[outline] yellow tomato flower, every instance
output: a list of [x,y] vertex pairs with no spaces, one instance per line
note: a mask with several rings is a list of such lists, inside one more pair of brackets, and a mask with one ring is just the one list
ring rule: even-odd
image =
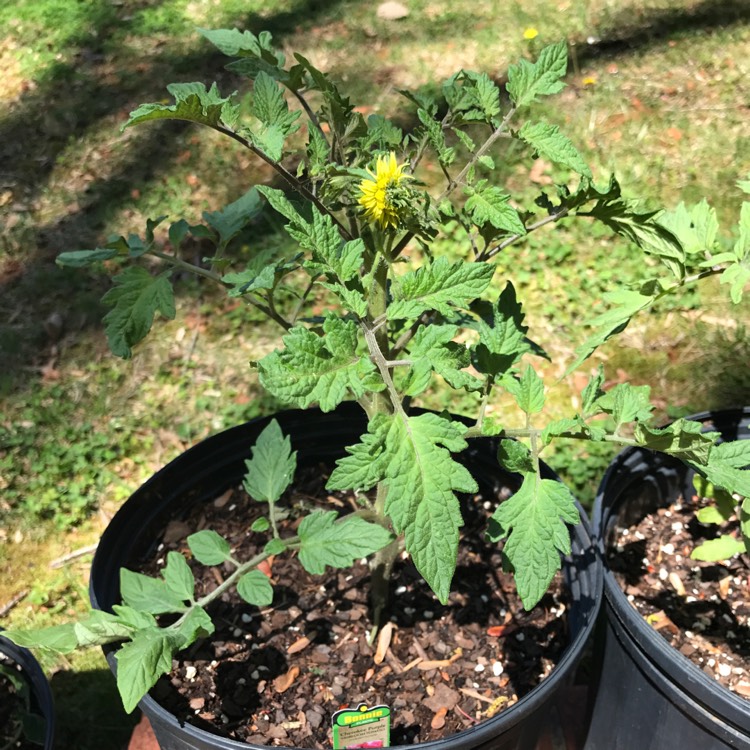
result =
[[398,164],[394,153],[390,152],[389,156],[380,156],[377,160],[375,173],[368,169],[368,173],[372,176],[372,180],[363,180],[359,187],[362,194],[358,202],[365,208],[365,218],[369,221],[378,223],[383,228],[391,227],[396,228],[399,222],[399,208],[394,201],[394,193],[404,180],[412,179],[410,175],[402,174],[407,164]]
[[528,40],[532,40],[538,36],[538,30],[534,27],[529,27],[524,30],[523,35],[524,39]]

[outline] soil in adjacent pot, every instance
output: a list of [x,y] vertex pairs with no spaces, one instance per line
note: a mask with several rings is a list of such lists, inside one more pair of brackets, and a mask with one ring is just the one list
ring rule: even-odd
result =
[[21,672],[17,670],[12,661],[4,659],[0,654],[0,750],[39,750],[39,744],[32,743],[27,737],[24,728],[24,720],[29,712],[26,699],[19,692],[15,679],[11,680],[6,670],[14,670],[14,674],[23,679]]
[[[286,554],[273,560],[270,572],[274,590],[274,605],[262,611],[243,603],[233,591],[209,608],[217,633],[177,657],[171,674],[158,683],[151,694],[179,719],[232,739],[260,744],[323,748],[331,748],[330,724],[332,713],[344,706],[385,704],[392,709],[392,745],[435,740],[465,729],[515,703],[552,671],[568,642],[564,616],[568,598],[559,576],[541,602],[530,613],[523,610],[511,577],[503,572],[499,547],[483,541],[483,533],[498,498],[462,497],[464,521],[457,568],[448,605],[442,607],[408,560],[397,562],[392,584],[394,602],[390,643],[382,655],[367,644],[369,569],[363,562],[316,577],[306,573],[297,560]],[[248,530],[264,507],[234,489],[169,525],[154,559],[143,563],[141,571],[157,575],[169,550],[187,552],[186,537],[201,528],[212,528],[231,542],[237,559],[248,559],[266,543],[268,537]],[[291,511],[280,527],[282,536],[293,534],[301,515],[317,507],[350,512],[354,499],[325,491],[326,467],[300,469],[294,491],[281,502]],[[216,587],[230,569],[208,568],[191,562],[200,595]]]
[[[614,572],[628,598],[644,618],[673,646],[711,677],[740,696],[750,700],[750,556],[742,555],[721,563],[700,562],[690,558],[691,551],[702,542],[717,535],[717,527],[700,524],[695,517],[695,512],[713,501],[694,496],[687,500],[680,498],[669,506],[647,516],[636,525],[621,530],[608,556],[610,569]],[[721,532],[738,534],[737,522],[722,527]]]

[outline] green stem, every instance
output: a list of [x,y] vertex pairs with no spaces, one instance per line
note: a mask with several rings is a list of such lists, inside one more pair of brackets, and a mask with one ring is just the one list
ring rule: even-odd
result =
[[189,272],[195,275],[209,279],[218,283],[226,287],[226,284],[222,281],[222,277],[212,271],[190,263],[176,256],[167,254],[152,248],[148,253],[176,267]]
[[488,260],[519,239],[546,225],[557,221],[569,215],[569,208],[564,208],[558,212],[547,216],[529,225],[526,229],[525,234],[516,234],[507,238],[494,247],[485,250],[477,256],[476,261],[480,262]]

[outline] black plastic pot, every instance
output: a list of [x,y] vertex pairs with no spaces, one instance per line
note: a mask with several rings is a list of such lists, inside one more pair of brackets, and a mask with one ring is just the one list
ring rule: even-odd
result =
[[[727,748],[750,750],[750,703],[719,685],[664,640],[642,617],[627,599],[605,561],[604,587],[606,599],[596,643],[602,659],[601,677],[585,750],[717,750]],[[668,505],[683,492],[692,493],[693,471],[670,457],[634,447],[623,451],[611,464],[600,486],[594,509],[594,530],[603,558],[618,530],[631,525],[657,509]],[[750,408],[702,413],[691,417],[720,432],[724,440],[750,439]]]
[[[136,561],[154,546],[157,534],[175,513],[194,503],[209,502],[226,489],[239,483],[250,448],[270,418],[263,418],[231,429],[209,438],[187,451],[155,475],[131,497],[111,521],[100,542],[92,567],[90,593],[93,606],[107,611],[119,601],[119,569]],[[423,743],[424,750],[532,750],[544,725],[557,691],[568,684],[593,628],[601,599],[601,565],[594,550],[586,520],[573,529],[573,556],[565,564],[565,576],[571,592],[572,604],[568,612],[570,643],[554,673],[511,708],[469,730],[437,742]],[[364,413],[356,404],[345,403],[332,413],[324,414],[317,410],[283,412],[275,416],[285,434],[290,435],[293,449],[298,450],[298,464],[330,462],[344,455],[344,447],[355,443],[366,428]],[[223,738],[182,723],[147,695],[139,705],[151,723],[162,750],[246,750],[260,747]],[[489,440],[474,441],[462,458],[487,491],[510,476],[501,477],[496,460],[496,442]],[[107,656],[112,668],[116,664],[111,650]],[[554,476],[549,469],[545,469],[549,478]]]
[[31,711],[45,721],[44,744],[39,746],[47,750],[52,750],[54,744],[55,722],[54,704],[51,689],[42,668],[29,650],[16,645],[0,635],[0,652],[6,656],[14,663],[20,667],[22,676],[30,687],[31,699]]

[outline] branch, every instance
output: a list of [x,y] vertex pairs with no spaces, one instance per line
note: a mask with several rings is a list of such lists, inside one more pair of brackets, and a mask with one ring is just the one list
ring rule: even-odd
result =
[[527,226],[525,235],[515,234],[507,238],[491,249],[486,249],[476,258],[476,262],[486,261],[492,258],[498,253],[521,238],[538,229],[569,215],[569,208],[563,208],[558,212],[547,216]]
[[321,212],[330,216],[346,240],[351,240],[352,238],[349,232],[334,214],[306,187],[291,173],[282,165],[271,158],[264,152],[242,136],[222,126],[216,126],[216,130],[232,138],[251,151],[268,164],[298,193],[313,203]]
[[195,275],[201,276],[221,284],[222,286],[227,287],[221,276],[209,270],[183,260],[176,256],[167,254],[151,248],[148,253],[158,258],[167,262],[176,267],[189,272]]

